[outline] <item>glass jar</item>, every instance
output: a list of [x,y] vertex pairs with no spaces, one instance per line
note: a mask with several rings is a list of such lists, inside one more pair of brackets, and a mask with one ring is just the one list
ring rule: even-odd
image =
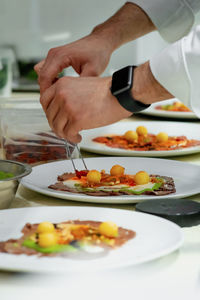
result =
[[[51,130],[45,115],[38,100],[22,100],[10,99],[0,102],[1,133],[1,142],[3,151],[2,158],[30,164],[32,165],[59,160],[63,160],[68,158],[66,146],[66,141],[57,137]],[[69,149],[73,158],[79,157],[77,151],[74,147],[75,146],[68,143]]]

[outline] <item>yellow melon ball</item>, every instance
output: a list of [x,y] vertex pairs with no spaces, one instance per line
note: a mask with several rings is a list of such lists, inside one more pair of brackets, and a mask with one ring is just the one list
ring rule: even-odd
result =
[[99,230],[101,234],[106,236],[109,237],[117,237],[118,233],[118,228],[116,224],[113,222],[110,221],[106,222],[102,222],[99,226]]
[[143,171],[140,171],[136,173],[134,177],[134,180],[136,184],[141,185],[149,183],[150,179],[149,174],[147,172]]
[[137,134],[141,136],[146,136],[148,132],[146,127],[142,126],[138,126],[136,130]]
[[183,104],[180,102],[174,102],[174,106],[178,108],[182,106]]
[[53,224],[49,222],[43,222],[39,224],[37,228],[37,233],[40,233],[53,232],[55,229]]
[[92,170],[88,172],[87,175],[87,181],[90,183],[100,183],[101,177],[101,173],[99,171],[95,170]]
[[110,174],[113,176],[117,176],[124,175],[124,172],[125,168],[119,165],[114,165],[110,170]]
[[131,141],[129,142],[134,142],[138,140],[138,136],[137,132],[130,130],[126,132],[124,136],[126,140]]
[[164,132],[160,132],[160,133],[156,135],[156,141],[159,142],[167,142],[168,140],[168,134]]
[[57,244],[58,239],[56,234],[54,233],[47,232],[45,233],[40,233],[39,236],[38,242],[39,246],[44,248],[53,246]]

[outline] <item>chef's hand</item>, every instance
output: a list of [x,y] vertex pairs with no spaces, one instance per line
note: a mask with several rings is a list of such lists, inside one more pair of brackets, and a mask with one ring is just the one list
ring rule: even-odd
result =
[[[129,117],[132,113],[123,108],[115,97],[111,93],[110,89],[111,85],[111,77],[106,77],[102,78],[96,77],[62,77],[43,93],[40,100],[47,117],[49,124],[52,129],[59,137],[64,138],[74,143],[78,143],[81,141],[81,137],[79,133],[81,130],[95,128],[111,124],[122,119]],[[134,71],[134,77],[133,86],[131,91],[133,98],[142,102],[145,104],[149,104],[163,100],[168,99],[173,97],[154,77],[152,73],[148,61],[138,67]]]
[[95,128],[110,124],[127,117],[132,113],[124,109],[110,91],[111,81],[111,77],[97,78],[99,77],[62,77],[42,94],[40,101],[45,112],[50,126],[55,133],[60,137],[74,143],[79,143],[81,140],[80,130]]
[[40,87],[40,92],[42,93],[56,81],[59,73],[65,68],[72,66],[77,73],[82,76],[98,76],[104,71],[108,64],[111,54],[122,45],[156,29],[155,26],[144,11],[139,7],[133,3],[127,2],[112,16],[106,21],[95,27],[89,35],[79,40],[61,47],[54,48],[50,50],[46,58],[35,66],[35,70],[38,75],[38,80]]
[[105,69],[109,61],[112,52],[111,45],[105,38],[102,42],[101,38],[96,36],[96,34],[92,34],[70,44],[50,49],[46,58],[46,59],[38,63],[34,68],[38,75],[38,82],[40,86],[40,92],[42,93],[54,83],[57,79],[59,73],[65,68],[72,66],[75,71],[81,76],[97,76],[101,74]]

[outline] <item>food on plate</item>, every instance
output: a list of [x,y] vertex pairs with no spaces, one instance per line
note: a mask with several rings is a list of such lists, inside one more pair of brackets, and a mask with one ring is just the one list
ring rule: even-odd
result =
[[134,180],[137,185],[141,185],[148,184],[150,182],[150,178],[148,173],[144,171],[140,171],[136,173],[134,177]]
[[144,126],[138,126],[136,130],[137,134],[140,136],[145,136],[143,137],[147,136],[147,134],[148,132],[146,127]]
[[86,176],[88,182],[92,184],[96,184],[100,183],[101,179],[101,173],[99,171],[95,170],[92,170],[88,172]]
[[0,180],[2,180],[14,177],[14,174],[9,172],[0,171]]
[[183,112],[192,112],[189,108],[182,103],[178,101],[176,101],[171,104],[159,105],[155,107],[155,109],[160,110],[168,111]]
[[114,165],[110,170],[110,174],[111,176],[115,176],[122,175],[120,176],[124,175],[125,168],[119,165]]
[[165,151],[181,149],[196,146],[200,146],[200,140],[189,139],[185,136],[170,136],[165,132],[160,132],[157,134],[149,133],[146,127],[142,126],[138,126],[135,131],[129,130],[122,135],[109,135],[96,137],[91,141],[103,144],[111,148],[115,148],[136,151]]
[[90,256],[93,252],[95,253],[118,248],[131,239],[135,237],[136,233],[134,231],[117,226],[114,222],[108,221],[103,222],[87,220],[82,221],[78,220],[69,220],[69,221],[57,223],[45,222],[37,224],[32,224],[28,223],[23,227],[22,232],[23,235],[17,239],[10,239],[6,241],[0,242],[0,252],[15,254],[21,254],[43,256],[66,256],[83,253],[88,253]]
[[137,142],[138,140],[138,135],[136,131],[134,131],[130,130],[126,132],[124,136],[126,140],[128,140],[130,142]]
[[161,132],[156,135],[156,140],[158,143],[167,142],[169,138],[167,133],[163,132]]
[[126,174],[124,166],[115,165],[110,169],[110,173],[106,173],[105,169],[100,172],[97,170],[86,170],[76,171],[76,173],[65,173],[57,177],[58,181],[54,184],[50,185],[49,188],[56,190],[58,190],[75,193],[83,193],[88,195],[97,196],[107,196],[130,195],[139,195],[143,194],[154,195],[164,195],[176,192],[175,186],[173,178],[165,176],[157,175],[150,175],[145,171],[140,171],[135,174]]

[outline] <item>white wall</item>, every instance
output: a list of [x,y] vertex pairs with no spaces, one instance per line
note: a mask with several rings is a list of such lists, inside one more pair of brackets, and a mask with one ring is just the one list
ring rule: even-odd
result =
[[[125,1],[121,0],[32,0],[0,0],[0,44],[4,44],[15,45],[18,58],[25,58],[29,59],[36,58],[40,59],[45,56],[49,48],[75,40],[89,33],[94,26],[102,22],[114,14],[116,10],[122,6]],[[166,44],[156,32],[140,39],[136,42],[132,42],[118,49],[113,55],[110,63],[105,73],[108,74],[112,71],[129,64],[138,64],[148,59],[155,53],[165,46]]]

